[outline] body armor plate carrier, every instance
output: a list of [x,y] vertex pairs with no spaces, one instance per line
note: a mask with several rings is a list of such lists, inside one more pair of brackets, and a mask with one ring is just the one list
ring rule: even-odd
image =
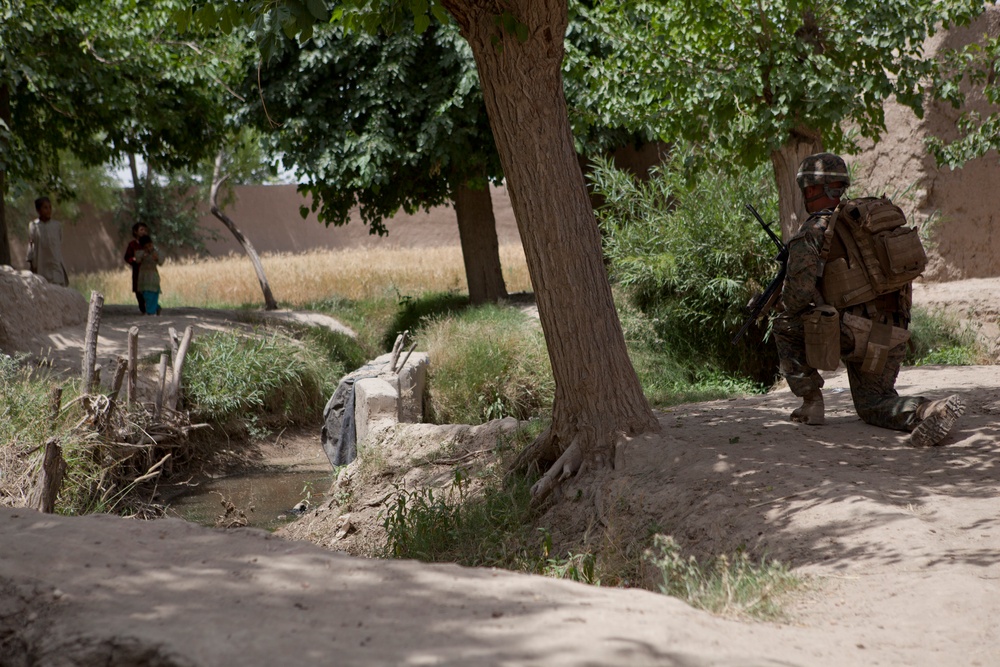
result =
[[827,303],[839,309],[871,301],[884,294],[898,290],[919,276],[926,266],[927,258],[916,228],[907,226],[903,212],[887,198],[868,197],[843,201],[835,210],[827,229],[824,246],[825,264],[820,283],[821,292]]

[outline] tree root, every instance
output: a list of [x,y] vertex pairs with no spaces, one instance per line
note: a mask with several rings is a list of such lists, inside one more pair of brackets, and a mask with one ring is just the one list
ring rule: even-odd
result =
[[[560,454],[558,450],[558,438],[548,429],[521,453],[511,466],[508,474],[518,471],[525,472],[534,468],[544,472],[543,476],[531,487],[532,507],[539,506],[570,477],[583,474],[589,470],[613,469],[624,463],[624,445],[629,439],[621,430],[601,437],[592,429],[585,428],[577,431],[569,445]],[[607,442],[606,437],[614,437],[610,447],[600,445]],[[556,459],[546,468],[541,464]]]
[[538,506],[565,480],[574,475],[585,470],[583,451],[580,445],[580,438],[578,434],[563,453],[541,478],[531,488],[532,506]]

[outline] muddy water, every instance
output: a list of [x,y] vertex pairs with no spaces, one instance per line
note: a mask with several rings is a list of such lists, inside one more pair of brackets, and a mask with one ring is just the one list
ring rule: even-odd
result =
[[223,500],[232,504],[246,515],[249,527],[274,530],[298,517],[293,508],[304,501],[314,506],[321,502],[332,481],[332,472],[312,471],[289,471],[279,470],[248,475],[202,480],[182,489],[174,489],[166,498],[168,515],[209,526],[216,526],[217,519],[225,512]]

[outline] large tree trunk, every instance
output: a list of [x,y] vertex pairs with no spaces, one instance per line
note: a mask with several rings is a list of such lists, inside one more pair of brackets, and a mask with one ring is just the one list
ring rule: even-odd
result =
[[562,479],[585,468],[610,465],[615,443],[622,434],[631,435],[658,429],[658,423],[647,402],[629,358],[602,259],[600,235],[574,149],[561,78],[564,35],[567,23],[567,0],[511,0],[502,6],[528,29],[525,42],[503,28],[492,0],[444,0],[443,4],[455,16],[474,53],[490,122],[499,152],[526,257],[556,385],[552,425],[536,448],[545,460],[558,453],[559,459],[534,490],[536,499],[543,497]]
[[214,167],[212,184],[210,190],[210,212],[225,225],[241,245],[251,262],[254,269],[265,300],[265,309],[269,311],[278,309],[278,305],[273,295],[259,256],[250,240],[246,237],[231,219],[222,212],[218,205],[217,198],[219,189],[228,176],[220,177],[223,154],[221,152],[217,155]]
[[800,164],[808,156],[822,151],[822,138],[820,132],[802,127],[794,129],[788,140],[777,150],[771,152],[771,159],[778,189],[779,211],[783,239],[786,241],[794,235],[806,218],[805,204],[795,178]]
[[476,189],[463,184],[456,187],[453,196],[469,293],[470,302],[474,305],[498,301],[508,297],[502,273],[495,219],[489,187],[485,182],[483,187]]
[[[5,205],[7,188],[7,177],[6,168],[0,166],[0,265],[11,265],[11,254],[7,224]],[[10,91],[8,85],[0,85],[0,119],[6,126],[9,132],[12,125],[12,116],[10,106]],[[5,153],[10,147],[5,141],[1,153]]]

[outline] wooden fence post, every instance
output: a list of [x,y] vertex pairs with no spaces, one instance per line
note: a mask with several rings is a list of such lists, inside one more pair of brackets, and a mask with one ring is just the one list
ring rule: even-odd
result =
[[126,392],[128,405],[133,405],[137,399],[137,368],[138,346],[138,335],[139,331],[138,327],[134,326],[128,330],[127,371],[127,377]]
[[98,333],[104,297],[96,291],[92,291],[90,301],[85,339],[82,372],[82,381],[85,393],[91,393],[96,389],[95,380],[95,369],[97,354]]
[[63,481],[67,466],[62,456],[59,439],[52,437],[46,443],[40,477],[33,489],[29,501],[29,505],[43,513],[54,513],[55,503]]

